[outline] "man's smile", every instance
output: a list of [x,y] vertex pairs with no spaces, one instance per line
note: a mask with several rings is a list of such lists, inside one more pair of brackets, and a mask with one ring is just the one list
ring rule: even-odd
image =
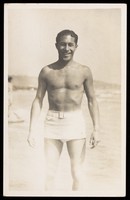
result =
[[72,54],[70,53],[63,53],[64,56],[68,56]]

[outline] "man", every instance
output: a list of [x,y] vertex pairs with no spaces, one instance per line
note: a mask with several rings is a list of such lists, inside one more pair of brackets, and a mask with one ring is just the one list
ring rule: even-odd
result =
[[85,91],[88,101],[88,105],[93,124],[94,129],[90,139],[90,143],[92,148],[96,146],[99,141],[98,135],[99,129],[99,114],[97,102],[95,96],[93,85],[93,80],[91,72],[89,68],[78,63],[73,60],[74,53],[77,48],[78,37],[73,31],[69,30],[64,30],[57,34],[56,41],[56,47],[58,51],[58,61],[49,65],[44,67],[41,71],[38,78],[39,82],[36,96],[33,102],[31,111],[30,128],[28,139],[29,144],[34,147],[35,145],[35,137],[33,133],[38,117],[42,108],[42,103],[46,92],[46,90],[48,94],[49,108],[45,121],[44,141],[46,162],[47,164],[47,176],[46,180],[45,189],[48,190],[53,189],[54,180],[54,176],[56,171],[59,158],[62,151],[63,143],[66,142],[71,164],[71,169],[73,181],[72,190],[78,190],[82,189],[81,168],[83,162],[86,137],[85,126],[81,110],[81,104],[83,95]]

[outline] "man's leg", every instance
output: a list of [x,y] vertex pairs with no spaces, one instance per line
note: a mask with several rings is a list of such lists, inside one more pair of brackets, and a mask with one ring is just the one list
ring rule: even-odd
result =
[[54,184],[54,180],[57,168],[60,155],[62,150],[63,144],[60,140],[51,139],[45,138],[44,141],[45,158],[46,164],[46,175],[45,186],[45,190],[53,190]]
[[83,189],[83,170],[82,172],[83,163],[85,156],[85,149],[86,139],[78,139],[76,140],[72,140],[67,142],[68,153],[69,153],[71,164],[71,170],[73,181],[73,185],[72,189],[75,190],[79,190]]

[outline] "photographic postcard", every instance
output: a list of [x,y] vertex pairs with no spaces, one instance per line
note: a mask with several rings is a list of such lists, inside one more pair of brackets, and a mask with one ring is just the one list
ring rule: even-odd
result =
[[[98,196],[125,196],[126,186],[126,125],[126,30],[126,4],[31,4],[4,3],[4,81],[5,85],[4,92],[5,101],[4,106],[4,196]],[[77,62],[90,68],[93,76],[95,93],[99,108],[101,129],[100,134],[101,141],[94,149],[89,148],[89,138],[92,131],[92,120],[89,112],[87,99],[84,94],[81,106],[86,124],[86,150],[84,172],[84,190],[80,191],[72,191],[72,179],[70,161],[66,143],[64,143],[57,168],[55,180],[55,189],[52,191],[44,191],[44,187],[45,173],[44,174],[45,163],[43,151],[44,130],[43,123],[49,106],[47,93],[43,101],[43,106],[39,121],[35,129],[37,136],[37,148],[31,148],[28,144],[27,139],[29,131],[29,127],[31,106],[36,94],[38,83],[38,77],[40,72],[43,67],[56,61],[58,57],[56,46],[56,37],[59,32],[66,29],[73,30],[78,36],[78,46],[75,53],[74,58]],[[76,79],[74,76],[72,82]]]

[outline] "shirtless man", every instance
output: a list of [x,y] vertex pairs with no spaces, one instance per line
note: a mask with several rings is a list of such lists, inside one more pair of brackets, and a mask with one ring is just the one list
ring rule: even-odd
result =
[[50,190],[53,189],[54,179],[54,175],[55,175],[59,158],[62,151],[63,143],[66,142],[71,164],[71,170],[73,181],[72,190],[78,190],[82,189],[81,172],[82,172],[81,167],[83,161],[85,144],[86,139],[85,126],[81,110],[81,104],[84,91],[88,100],[88,106],[92,120],[93,124],[93,131],[90,138],[90,143],[92,148],[96,146],[99,141],[98,135],[99,131],[99,114],[97,102],[95,96],[93,85],[93,80],[91,72],[89,68],[74,61],[73,58],[75,51],[77,48],[78,37],[73,31],[67,30],[63,30],[57,35],[56,40],[56,47],[58,51],[58,61],[47,66],[43,67],[39,75],[38,82],[39,82],[36,96],[33,102],[31,111],[30,124],[30,129],[28,139],[29,144],[34,147],[35,145],[35,137],[33,133],[34,128],[39,115],[42,108],[42,103],[46,92],[46,90],[48,94],[49,108],[45,121],[44,143],[45,149],[45,153],[47,168],[47,175],[45,187],[46,190]]

